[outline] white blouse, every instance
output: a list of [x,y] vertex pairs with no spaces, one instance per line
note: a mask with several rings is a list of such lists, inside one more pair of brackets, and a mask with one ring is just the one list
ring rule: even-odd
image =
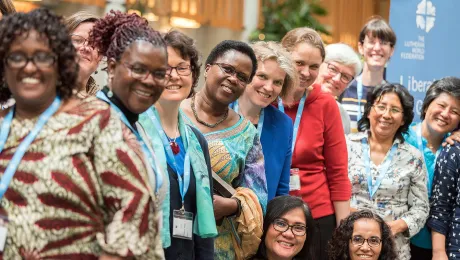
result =
[[[369,192],[365,160],[363,154],[363,150],[362,139],[364,138],[368,141],[368,131],[348,135],[346,139],[348,152],[348,174],[352,187],[351,207],[358,209],[369,209],[373,211],[383,218],[387,222],[400,219],[404,220],[408,227],[407,231],[396,235],[395,240],[398,257],[401,260],[410,259],[410,238],[419,232],[424,225],[428,216],[429,210],[429,205],[427,187],[427,174],[423,162],[421,153],[411,145],[406,142],[402,143],[397,139],[393,142],[397,147],[396,151],[378,189],[371,200]],[[389,156],[390,151],[388,151],[383,162],[377,166],[371,161],[370,165],[372,181],[372,185],[375,186],[377,178],[382,167]]]

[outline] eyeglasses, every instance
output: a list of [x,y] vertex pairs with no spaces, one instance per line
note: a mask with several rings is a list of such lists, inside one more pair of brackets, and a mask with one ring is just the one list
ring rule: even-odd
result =
[[334,65],[330,63],[326,63],[328,64],[327,66],[329,74],[335,76],[338,74],[340,74],[340,81],[345,84],[347,84],[351,82],[354,78],[353,76],[346,73],[340,72],[338,68]]
[[379,39],[375,39],[369,40],[368,38],[367,42],[365,39],[364,43],[365,47],[366,47],[370,49],[375,48],[373,47],[377,44],[375,43],[379,43],[380,46],[386,47],[390,47],[391,45],[392,44],[388,41],[381,40]]
[[364,243],[365,241],[371,247],[377,247],[381,244],[382,240],[379,237],[373,236],[367,239],[365,239],[361,236],[357,235],[352,237],[351,242],[354,246],[358,246],[361,247]]
[[384,114],[388,111],[393,115],[398,115],[403,113],[403,110],[399,108],[395,107],[388,107],[382,104],[374,104],[373,106],[375,111],[379,114]]
[[56,55],[46,52],[39,52],[35,53],[32,57],[27,57],[24,53],[18,52],[14,52],[6,56],[5,62],[8,67],[12,69],[21,69],[25,67],[30,61],[38,68],[42,69],[51,67],[55,63],[57,59]]
[[147,79],[150,74],[153,76],[154,80],[162,82],[168,80],[167,74],[167,70],[156,70],[150,71],[147,69],[143,67],[136,65],[132,65],[126,62],[122,64],[129,70],[129,71],[132,78],[143,81]]
[[212,63],[209,65],[216,65],[226,74],[230,76],[236,76],[237,80],[238,80],[240,85],[243,86],[245,86],[250,83],[248,76],[240,72],[239,72],[231,65],[223,63]]
[[172,71],[175,70],[176,70],[176,73],[181,76],[187,76],[191,74],[191,65],[183,64],[179,64],[179,65],[175,67],[169,66],[167,70],[167,74],[170,75],[171,75]]
[[[71,41],[75,48],[79,48],[87,44],[88,43],[88,39],[82,36],[74,34],[71,34]],[[91,47],[90,45],[89,47]]]
[[305,225],[299,224],[290,225],[285,221],[281,219],[275,219],[274,223],[273,221],[273,226],[276,231],[283,232],[283,233],[287,231],[289,229],[291,229],[292,233],[296,236],[304,236],[306,233],[307,228]]

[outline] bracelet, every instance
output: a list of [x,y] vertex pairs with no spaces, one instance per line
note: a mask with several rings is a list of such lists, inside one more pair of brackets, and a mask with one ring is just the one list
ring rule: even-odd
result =
[[234,215],[234,216],[239,217],[241,213],[241,202],[238,198],[232,197],[232,199],[234,199],[237,203],[237,211]]

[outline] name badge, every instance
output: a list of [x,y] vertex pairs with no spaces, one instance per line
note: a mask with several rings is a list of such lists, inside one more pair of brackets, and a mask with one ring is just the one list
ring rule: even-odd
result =
[[0,252],[3,252],[4,250],[5,245],[7,236],[7,231],[8,219],[6,216],[0,215]]
[[290,170],[290,181],[289,185],[290,191],[293,191],[300,190],[301,186],[300,184],[299,169],[297,168],[293,168],[291,169]]
[[193,234],[193,213],[185,211],[186,210],[174,210],[173,213],[173,237],[178,238],[192,240]]

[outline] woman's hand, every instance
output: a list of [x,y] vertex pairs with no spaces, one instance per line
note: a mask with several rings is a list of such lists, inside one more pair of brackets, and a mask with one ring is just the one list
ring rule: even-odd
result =
[[448,260],[448,257],[446,252],[444,251],[433,251],[433,253],[432,260]]
[[396,235],[405,231],[409,228],[408,227],[405,221],[401,219],[398,219],[398,220],[386,222],[387,224],[390,228],[392,232],[393,236],[397,236]]
[[233,199],[229,198],[225,198],[217,195],[213,195],[214,214],[215,216],[216,221],[220,220],[224,217],[232,215],[236,213],[238,209],[238,203]]
[[453,132],[452,132],[450,136],[445,139],[445,143],[444,141],[442,145],[444,148],[447,144],[454,145],[455,141],[460,142],[460,130],[457,131]]

